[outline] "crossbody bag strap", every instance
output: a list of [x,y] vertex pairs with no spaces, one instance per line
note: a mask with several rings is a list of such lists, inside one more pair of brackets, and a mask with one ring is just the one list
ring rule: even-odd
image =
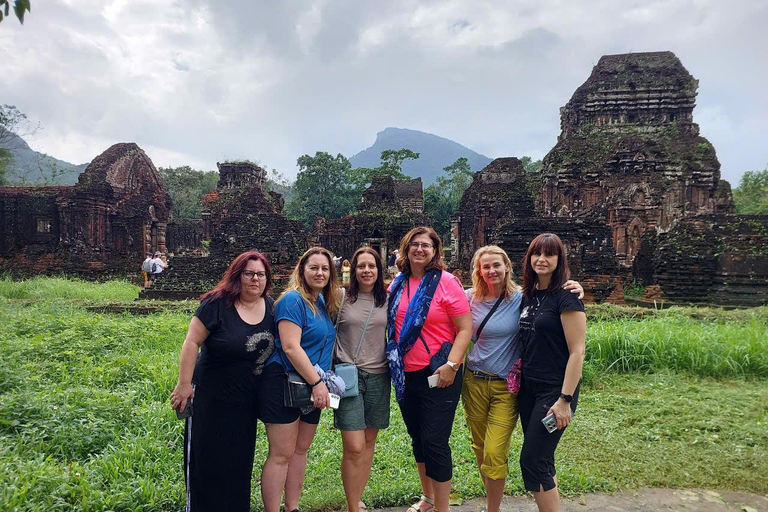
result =
[[500,305],[504,298],[504,294],[501,294],[490,311],[485,317],[478,328],[475,335],[475,340],[479,339],[481,333],[486,324],[491,317],[495,312]]
[[332,351],[332,362],[337,359],[337,346],[336,341],[338,337],[338,327],[340,320],[342,311],[345,303],[346,297],[346,289],[343,287],[341,287],[341,300],[335,323],[334,324],[335,333],[334,339],[334,343]]
[[357,347],[353,359],[353,364],[357,365],[356,364],[357,358],[363,342],[375,305],[375,299],[372,304],[367,318]]

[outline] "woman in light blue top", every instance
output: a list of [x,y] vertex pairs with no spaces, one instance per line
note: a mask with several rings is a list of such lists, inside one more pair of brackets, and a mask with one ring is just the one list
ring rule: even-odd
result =
[[[521,349],[516,340],[522,295],[519,287],[512,279],[512,265],[507,253],[497,245],[483,246],[475,252],[472,263],[473,288],[466,291],[472,312],[474,345],[468,356],[462,391],[462,400],[471,437],[471,442],[487,495],[486,511],[498,512],[508,471],[507,461],[511,435],[518,418],[517,395],[507,391],[506,377],[510,369],[520,356]],[[582,289],[578,283],[570,281],[563,287],[581,295]]]

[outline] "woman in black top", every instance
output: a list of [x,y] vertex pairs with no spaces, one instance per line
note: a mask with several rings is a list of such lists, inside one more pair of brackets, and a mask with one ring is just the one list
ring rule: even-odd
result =
[[[559,499],[554,461],[554,452],[566,426],[570,423],[576,408],[585,350],[586,320],[583,303],[562,286],[570,276],[563,243],[557,235],[546,233],[538,236],[531,242],[523,261],[523,307],[519,323],[519,335],[522,348],[522,379],[518,397],[518,405],[524,436],[520,459],[523,479],[526,489],[533,492],[539,510],[543,512],[559,511]],[[541,421],[552,412],[558,428],[550,433]]]
[[251,250],[236,257],[217,286],[202,296],[200,305],[190,323],[189,329],[181,350],[178,382],[170,397],[172,407],[183,414],[192,406],[192,415],[186,419],[184,446],[187,511],[248,511],[250,507],[250,494],[258,409],[257,392],[264,363],[274,350],[275,327],[271,299],[267,297],[271,283],[271,271],[265,255]]

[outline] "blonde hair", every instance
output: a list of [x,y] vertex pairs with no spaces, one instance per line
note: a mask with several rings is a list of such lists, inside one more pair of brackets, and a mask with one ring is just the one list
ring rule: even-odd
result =
[[480,266],[480,259],[486,255],[496,255],[501,257],[504,264],[507,268],[505,275],[503,290],[503,294],[505,298],[509,298],[513,292],[522,289],[519,285],[515,283],[512,277],[512,264],[510,259],[506,252],[498,246],[494,245],[487,245],[478,249],[473,256],[472,261],[472,275],[473,289],[472,300],[482,300],[490,291],[487,284],[482,277]]
[[292,273],[285,291],[279,297],[276,302],[282,300],[287,293],[291,291],[296,291],[307,304],[314,315],[318,315],[319,312],[312,297],[311,290],[304,275],[304,268],[309,258],[313,255],[319,254],[324,256],[328,259],[329,269],[329,278],[328,282],[322,291],[326,306],[326,311],[330,317],[334,317],[340,309],[341,294],[338,282],[338,276],[334,269],[332,254],[326,249],[322,247],[311,247],[301,256]]

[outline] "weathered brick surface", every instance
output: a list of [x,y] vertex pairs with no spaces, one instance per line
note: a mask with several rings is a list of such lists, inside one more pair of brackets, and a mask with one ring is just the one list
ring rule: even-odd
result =
[[371,185],[364,193],[357,213],[333,220],[318,219],[313,226],[317,243],[343,258],[350,259],[357,248],[363,245],[368,245],[378,250],[384,260],[390,252],[398,248],[402,237],[413,227],[423,225],[432,225],[432,221],[423,214],[423,196],[421,179],[405,180],[395,180],[388,176],[381,176],[374,179]]
[[69,187],[0,188],[0,215],[3,269],[21,275],[33,273],[64,272],[78,274],[88,277],[103,277],[138,267],[146,252],[154,250],[165,251],[165,233],[170,207],[170,199],[151,160],[135,143],[122,143],[114,145],[93,160],[80,176],[77,184]]
[[517,159],[497,159],[476,175],[452,221],[453,266],[467,269],[474,250],[487,243],[498,243],[518,261],[533,236],[546,231],[557,233],[567,243],[574,276],[584,283],[590,300],[621,300],[621,280],[636,279],[646,284],[655,284],[653,297],[661,294],[669,300],[744,305],[768,304],[768,267],[764,219],[735,216],[729,183],[720,180],[720,166],[711,143],[702,137],[692,118],[698,84],[672,52],[603,56],[588,79],[561,110],[561,133],[554,148],[544,157],[540,174],[527,176]]

